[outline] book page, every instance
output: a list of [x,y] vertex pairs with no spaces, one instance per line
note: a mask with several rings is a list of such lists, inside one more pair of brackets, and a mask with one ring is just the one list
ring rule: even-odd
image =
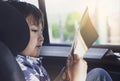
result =
[[73,56],[75,55],[73,54],[78,54],[79,56],[83,58],[84,54],[86,53],[88,49],[94,42],[98,37],[98,34],[95,28],[94,27],[93,23],[92,23],[88,12],[88,8],[87,7],[83,15],[78,28],[76,28],[76,32],[73,44],[71,50],[72,57]]
[[72,54],[78,54],[82,59],[84,55],[88,49],[80,33],[80,31],[76,31],[75,39],[72,47]]

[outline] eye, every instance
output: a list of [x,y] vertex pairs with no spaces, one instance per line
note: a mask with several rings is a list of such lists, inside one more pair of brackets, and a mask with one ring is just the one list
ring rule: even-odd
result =
[[40,30],[32,29],[31,30],[31,31],[36,33],[37,32]]

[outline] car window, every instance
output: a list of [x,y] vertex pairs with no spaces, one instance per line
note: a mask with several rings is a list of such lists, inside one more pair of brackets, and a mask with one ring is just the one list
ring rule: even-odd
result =
[[51,0],[45,0],[46,6],[47,15],[48,21],[49,30],[50,40],[51,43],[66,44],[72,43],[74,36],[75,29],[74,28],[75,26],[79,26],[79,23],[85,9],[86,9],[87,6],[89,10],[89,13],[91,20],[99,35],[99,37],[97,41],[96,40],[96,44],[120,44],[120,13],[120,0]]
[[[90,16],[92,24],[93,24],[99,35],[99,36],[95,44],[110,44],[114,45],[116,44],[120,44],[120,22],[119,24],[120,18],[120,0],[51,0],[45,0],[45,4],[47,16],[49,33],[50,43],[59,44],[70,44],[73,42],[75,31],[75,27],[79,27],[79,25],[82,15],[83,17],[83,13],[85,10],[87,6],[88,8],[89,16]],[[26,1],[35,5],[38,7],[38,0],[19,0],[22,1]]]

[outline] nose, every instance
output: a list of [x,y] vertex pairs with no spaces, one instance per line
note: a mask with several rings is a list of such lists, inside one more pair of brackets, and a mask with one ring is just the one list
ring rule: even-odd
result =
[[43,42],[44,40],[43,34],[39,34],[38,41],[39,41]]

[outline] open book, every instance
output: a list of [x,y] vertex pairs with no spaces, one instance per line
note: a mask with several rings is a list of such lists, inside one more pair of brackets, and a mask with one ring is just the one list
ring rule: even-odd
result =
[[81,55],[79,56],[82,57],[83,57],[85,53],[86,53],[88,49],[94,42],[98,37],[98,32],[97,34],[96,30],[93,25],[90,19],[88,11],[88,9],[87,7],[81,19],[79,28],[76,30],[76,32],[73,44],[71,49],[71,53],[72,55],[77,54]]

